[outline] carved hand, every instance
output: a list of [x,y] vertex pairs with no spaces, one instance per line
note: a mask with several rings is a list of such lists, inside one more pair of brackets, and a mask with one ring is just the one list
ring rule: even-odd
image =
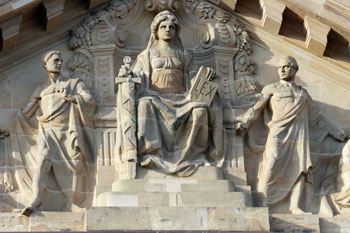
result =
[[63,97],[66,101],[70,103],[77,104],[76,99],[74,96],[66,96],[64,97]]
[[9,129],[0,129],[0,139],[2,139],[10,135],[10,134],[8,130]]
[[243,122],[238,122],[236,125],[236,134],[238,135],[242,135],[248,130],[249,126],[247,123]]
[[123,78],[127,77],[132,76],[132,73],[131,68],[130,70],[127,66],[123,65],[122,65],[119,71],[118,76],[118,77]]
[[207,67],[206,66],[207,72],[207,79],[210,81],[216,78],[217,75],[215,70],[213,68]]
[[331,137],[338,141],[344,142],[348,137],[346,133],[343,130],[339,129],[334,129],[330,131],[329,134]]

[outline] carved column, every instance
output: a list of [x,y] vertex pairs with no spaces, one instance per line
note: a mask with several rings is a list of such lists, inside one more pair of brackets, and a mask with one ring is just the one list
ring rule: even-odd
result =
[[105,45],[90,46],[90,51],[93,55],[95,84],[95,96],[99,105],[98,112],[101,116],[96,123],[98,123],[95,136],[96,136],[96,157],[97,163],[96,182],[96,186],[94,194],[94,205],[96,205],[96,201],[99,194],[111,191],[111,185],[117,178],[114,163],[114,149],[116,141],[116,130],[115,107],[116,103],[115,80],[114,82],[116,70],[115,64],[116,44],[107,44]]
[[95,88],[97,101],[101,104],[111,106],[115,106],[115,101],[116,97],[115,90],[114,79],[116,71],[114,57],[116,53],[116,45],[112,44],[107,44],[105,45],[91,46],[90,50],[93,55],[94,59]]

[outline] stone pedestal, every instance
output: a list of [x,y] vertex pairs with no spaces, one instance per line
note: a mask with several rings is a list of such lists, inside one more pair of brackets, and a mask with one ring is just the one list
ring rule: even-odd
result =
[[267,208],[253,208],[249,186],[236,186],[230,181],[224,179],[224,173],[222,169],[214,167],[200,167],[194,175],[185,178],[159,173],[153,170],[138,168],[138,179],[132,180],[118,180],[113,183],[111,192],[107,192],[99,195],[96,202],[97,207],[89,208],[86,213],[86,230],[191,230],[254,231],[269,231],[268,214]]

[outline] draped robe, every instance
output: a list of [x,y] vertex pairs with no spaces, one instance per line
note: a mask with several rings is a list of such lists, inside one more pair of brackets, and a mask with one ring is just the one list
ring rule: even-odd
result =
[[[26,107],[18,112],[14,122],[10,124],[10,138],[7,139],[7,143],[12,149],[6,149],[7,166],[12,167],[3,174],[4,179],[3,182],[5,186],[17,192],[24,193],[29,200],[31,200],[32,180],[39,163],[44,155],[51,164],[52,162],[51,170],[48,181],[47,191],[44,197],[51,194],[69,190],[74,192],[74,203],[81,207],[85,207],[91,204],[94,184],[93,122],[93,117],[96,106],[95,100],[87,90],[82,80],[60,77],[55,84],[45,84],[37,89]],[[75,104],[65,101],[62,97],[62,90],[65,90],[67,96],[73,96],[77,104]],[[44,201],[43,206],[50,205],[55,206],[55,203],[45,203]],[[72,181],[75,174],[78,178],[76,183]],[[44,148],[45,155],[39,153]],[[54,209],[60,210],[60,206],[56,206]]]
[[[193,63],[192,56],[185,50],[178,50],[170,56],[164,56],[156,49],[145,49],[138,57],[132,68],[135,75],[143,76],[143,83],[138,92],[137,101],[137,126],[138,156],[141,166],[155,166],[161,171],[168,174],[176,174],[180,176],[190,176],[200,165],[209,164],[216,165],[223,161],[223,138],[222,119],[221,115],[214,112],[222,110],[219,105],[219,101],[214,100],[210,108],[204,103],[198,102],[192,102],[188,92],[190,84],[189,77],[195,75],[197,71],[197,67]],[[117,141],[117,156],[122,157],[123,151],[121,147]],[[212,129],[209,129],[209,125],[213,125]],[[212,131],[212,135],[208,134]]]
[[[336,173],[323,164],[323,161],[327,159],[334,160],[339,160],[343,144],[334,140],[329,135],[330,130],[334,128],[323,116],[305,89],[293,83],[289,84],[282,82],[269,85],[263,89],[262,94],[266,96],[271,95],[267,105],[262,112],[263,122],[258,120],[252,126],[246,138],[247,145],[254,151],[260,153],[263,149],[263,157],[259,167],[257,186],[257,191],[261,193],[266,200],[266,205],[274,205],[286,200],[297,181],[301,176],[305,176],[303,188],[304,190],[302,200],[308,208],[311,203],[314,190],[314,177],[316,177],[318,186],[322,186],[326,179],[334,179],[334,184],[336,179]],[[252,118],[258,113],[249,111],[248,114]],[[321,187],[317,187],[319,193],[322,189]],[[334,193],[335,188],[331,188]]]

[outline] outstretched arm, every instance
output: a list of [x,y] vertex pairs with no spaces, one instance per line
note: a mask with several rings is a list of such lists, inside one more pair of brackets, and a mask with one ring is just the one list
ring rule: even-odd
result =
[[266,107],[270,99],[273,94],[273,90],[268,86],[263,89],[262,94],[256,104],[247,111],[244,116],[242,120],[239,120],[237,125],[236,126],[236,133],[239,135],[243,134],[250,127],[251,123],[258,119],[258,118],[260,114]]

